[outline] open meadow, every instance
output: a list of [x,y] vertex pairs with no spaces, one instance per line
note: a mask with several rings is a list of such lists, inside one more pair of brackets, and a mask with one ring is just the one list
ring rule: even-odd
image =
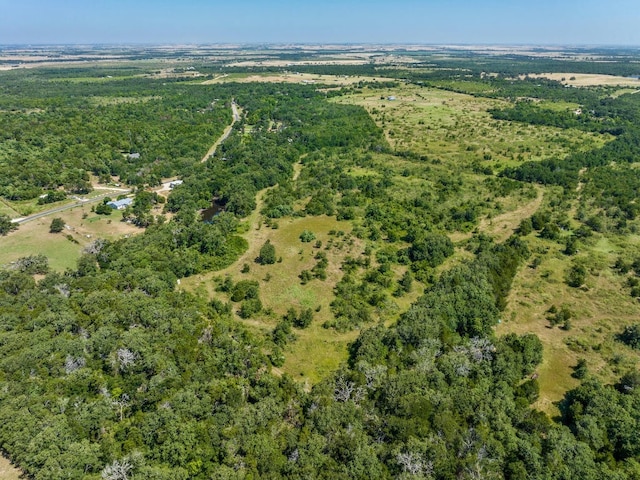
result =
[[[586,358],[590,371],[606,382],[610,382],[640,359],[638,353],[614,341],[614,337],[626,326],[637,320],[640,310],[638,302],[623,291],[621,281],[610,270],[618,254],[634,245],[635,236],[611,236],[603,234],[582,244],[579,256],[592,266],[593,275],[589,275],[585,289],[571,288],[565,284],[565,274],[571,263],[571,258],[561,253],[562,244],[537,238],[533,235],[526,237],[534,256],[542,260],[536,269],[524,264],[516,276],[501,323],[495,331],[500,335],[512,332],[520,334],[535,333],[542,340],[544,348],[543,362],[536,371],[541,393],[535,406],[552,415],[558,415],[557,403],[569,389],[578,385],[579,381],[571,376],[579,358]],[[430,159],[440,159],[438,167],[451,171],[468,170],[475,162],[496,170],[508,166],[516,166],[526,161],[538,161],[550,158],[562,158],[576,151],[586,151],[600,147],[612,140],[608,136],[574,130],[493,120],[487,110],[504,104],[500,101],[435,89],[412,86],[400,86],[393,88],[359,92],[335,100],[364,106],[378,125],[382,127],[389,142],[397,148],[418,152]],[[512,197],[500,199],[500,210],[479,220],[477,229],[502,242],[515,232],[522,221],[544,207],[550,208],[547,187],[537,185],[534,198]],[[569,331],[550,326],[546,311],[553,305],[565,305],[573,312],[572,327]],[[545,108],[568,111],[575,109],[574,104],[546,103]],[[451,238],[458,242],[468,239],[470,235],[453,233]]]

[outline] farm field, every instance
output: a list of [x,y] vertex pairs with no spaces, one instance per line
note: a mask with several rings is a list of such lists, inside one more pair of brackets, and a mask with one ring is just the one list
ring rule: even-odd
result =
[[636,90],[640,89],[640,81],[638,78],[634,78],[610,75],[587,74],[569,73],[551,73],[539,75],[537,78],[545,78],[562,82],[563,84],[578,87],[582,87],[608,85],[623,86],[636,87]]
[[206,85],[221,83],[235,82],[244,83],[258,82],[275,83],[287,83],[316,84],[324,86],[338,86],[351,85],[363,82],[373,82],[381,80],[373,77],[361,76],[347,76],[327,75],[290,72],[275,74],[235,74],[221,75],[213,79],[201,82]]

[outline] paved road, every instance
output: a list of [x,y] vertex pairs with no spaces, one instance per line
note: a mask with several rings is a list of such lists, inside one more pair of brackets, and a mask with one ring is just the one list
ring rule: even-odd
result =
[[109,193],[105,193],[92,198],[76,200],[74,203],[68,204],[44,211],[25,217],[21,218],[17,218],[12,220],[13,223],[23,224],[43,217],[74,208],[80,206],[97,202],[108,196],[113,195],[113,192]]

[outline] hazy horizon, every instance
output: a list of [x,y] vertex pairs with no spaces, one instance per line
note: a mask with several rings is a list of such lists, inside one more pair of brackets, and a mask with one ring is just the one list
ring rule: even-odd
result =
[[628,0],[605,2],[591,0],[562,2],[543,0],[535,2],[495,0],[477,1],[468,0],[434,1],[401,0],[394,2],[351,0],[301,4],[289,0],[266,3],[253,0],[226,2],[198,0],[185,0],[179,3],[165,0],[104,0],[100,2],[25,0],[21,2],[0,0],[0,45],[68,45],[271,44],[476,45],[579,46],[640,46],[640,10],[635,2]]

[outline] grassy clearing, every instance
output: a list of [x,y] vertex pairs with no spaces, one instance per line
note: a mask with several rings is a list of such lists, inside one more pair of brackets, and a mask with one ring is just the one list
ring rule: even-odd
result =
[[[590,372],[607,382],[614,382],[629,366],[640,361],[640,354],[615,341],[614,337],[627,325],[638,320],[640,313],[640,304],[622,288],[622,280],[612,272],[610,267],[628,240],[620,238],[617,244],[606,237],[600,236],[584,245],[577,256],[589,266],[589,274],[584,288],[571,288],[564,281],[564,276],[573,258],[562,254],[560,245],[531,235],[528,239],[535,256],[541,257],[542,261],[537,268],[523,266],[514,280],[503,322],[497,329],[498,334],[513,332],[520,334],[532,332],[539,336],[544,346],[544,360],[539,369],[540,397],[535,406],[552,415],[559,413],[556,404],[570,388],[575,387],[579,382],[570,375],[579,358],[586,358]],[[550,326],[547,311],[552,304],[559,308],[565,304],[573,313],[571,329],[567,330]]]
[[[357,240],[351,241],[328,235],[331,230],[348,232],[352,229],[350,223],[324,216],[282,219],[278,221],[279,228],[274,229],[264,226],[259,215],[255,213],[249,220],[249,229],[244,235],[250,246],[243,256],[231,266],[221,271],[195,276],[181,280],[181,288],[190,291],[198,291],[212,298],[228,301],[227,295],[215,291],[215,279],[230,275],[236,282],[240,280],[254,280],[260,283],[260,297],[266,312],[251,320],[238,320],[253,330],[268,335],[289,307],[315,309],[313,324],[308,329],[296,332],[298,340],[287,346],[285,364],[282,370],[303,382],[314,384],[336,368],[347,356],[346,345],[357,337],[358,331],[342,334],[322,327],[323,323],[331,318],[330,304],[333,299],[333,288],[342,276],[340,265],[346,255],[356,256],[362,252],[363,245]],[[319,251],[325,252],[329,263],[326,280],[315,279],[303,286],[298,276],[302,270],[312,268],[317,261],[313,257]],[[255,262],[261,246],[268,240],[275,246],[277,256],[283,260],[272,265],[260,265]],[[315,248],[315,241],[303,244],[298,237],[303,230],[311,230],[322,243],[321,248]],[[326,245],[332,237],[334,245],[327,250]],[[245,264],[249,265],[249,272],[241,273]]]
[[[131,225],[121,222],[121,215],[115,212],[109,216],[101,216],[91,213],[89,205],[75,208],[46,217],[21,225],[19,229],[4,237],[0,237],[0,265],[6,265],[21,257],[34,254],[45,254],[49,259],[50,267],[55,270],[62,271],[67,268],[73,268],[82,252],[82,249],[97,238],[116,239],[126,235],[136,234],[143,231]],[[63,232],[56,234],[49,233],[49,227],[53,217],[61,217],[68,226]]]
[[[347,357],[347,345],[358,337],[359,331],[341,333],[322,327],[325,322],[332,319],[330,304],[334,298],[333,288],[343,275],[340,267],[346,256],[358,257],[365,249],[365,242],[349,235],[353,225],[347,221],[337,221],[335,217],[315,216],[277,219],[278,228],[266,227],[259,212],[267,189],[257,195],[257,209],[243,223],[244,236],[250,247],[234,264],[223,270],[182,279],[181,288],[224,301],[229,301],[229,295],[215,291],[216,280],[229,276],[236,282],[240,280],[254,280],[260,284],[260,297],[264,310],[260,315],[248,320],[237,319],[259,335],[269,335],[290,306],[296,309],[310,308],[315,311],[312,324],[306,330],[295,330],[297,340],[288,344],[285,349],[286,360],[283,367],[274,371],[287,373],[306,385],[313,385],[335,370]],[[327,254],[326,280],[315,279],[303,285],[299,277],[302,270],[310,270],[318,262],[314,257],[319,251]],[[416,286],[411,294],[394,300],[395,306],[384,316],[389,324],[398,318],[392,312],[400,312],[407,308],[419,295],[420,289]],[[261,265],[255,262],[261,247],[268,239],[275,248],[278,262],[272,265]],[[302,243],[299,237],[305,229],[314,232],[316,239],[309,243]],[[294,181],[298,177],[304,166],[300,162],[294,166]],[[403,267],[394,272],[398,278],[405,272]],[[250,270],[243,272],[247,264]]]
[[[383,129],[390,143],[398,149],[415,151],[448,164],[467,165],[476,162],[495,169],[517,165],[525,161],[565,156],[572,151],[593,149],[604,144],[609,137],[570,129],[520,124],[494,120],[486,110],[492,108],[508,106],[506,102],[447,91],[410,85],[401,85],[395,88],[378,90],[364,89],[362,93],[338,97],[334,101],[360,105],[364,106]],[[393,96],[396,100],[387,100]]]
[[537,197],[523,204],[521,198],[516,204],[511,197],[505,203],[505,208],[506,212],[491,217],[487,217],[481,220],[478,226],[478,230],[491,236],[498,242],[503,242],[512,235],[519,225],[523,218],[527,218],[534,214],[542,204],[544,195],[544,189],[540,186],[536,186]]
[[637,87],[639,88],[622,88],[611,94],[611,97],[616,98],[622,95],[627,94],[635,94],[640,92],[640,86]]
[[[544,346],[544,359],[537,371],[541,394],[535,406],[552,415],[559,413],[556,404],[568,390],[579,383],[571,375],[579,358],[586,358],[591,372],[608,382],[615,381],[629,365],[640,360],[640,355],[615,341],[614,337],[624,326],[640,318],[640,305],[622,286],[622,281],[610,269],[617,255],[629,247],[630,238],[601,235],[581,244],[578,257],[587,264],[590,272],[585,290],[573,288],[566,285],[564,278],[573,258],[562,254],[563,244],[540,239],[533,234],[528,237],[533,255],[541,257],[541,264],[535,269],[524,265],[514,280],[502,324],[497,327],[497,335],[513,332],[520,334],[532,332],[538,335]],[[479,186],[482,178],[468,173],[474,163],[490,167],[495,171],[503,167],[517,165],[524,161],[565,156],[573,151],[597,148],[610,139],[606,136],[556,128],[495,121],[487,114],[487,109],[507,105],[501,101],[415,86],[403,85],[396,88],[383,90],[370,90],[334,99],[339,102],[352,103],[364,106],[385,132],[390,143],[398,149],[416,151],[435,161],[428,166],[433,170],[439,169],[461,174],[465,185],[461,195],[486,195]],[[528,196],[526,192],[496,199],[494,211],[480,219],[477,230],[488,234],[502,242],[511,235],[523,218],[529,217],[548,201],[548,188],[535,187],[535,196]],[[546,312],[551,305],[566,306],[574,312],[571,330],[551,328]],[[430,181],[430,174],[426,171],[399,182],[400,190],[411,191],[412,182]],[[546,102],[544,108],[573,110],[574,104]],[[468,252],[457,248],[456,253],[442,268],[462,260]],[[465,241],[472,233],[456,233],[450,236],[454,242]],[[417,169],[409,163],[401,168]]]

